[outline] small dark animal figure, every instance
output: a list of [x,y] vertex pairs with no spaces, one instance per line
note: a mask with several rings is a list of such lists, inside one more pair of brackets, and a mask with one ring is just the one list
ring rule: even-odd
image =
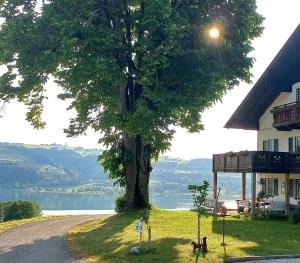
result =
[[207,253],[207,237],[203,237],[202,247],[202,251],[203,253]]
[[201,248],[202,244],[201,243],[197,243],[193,241],[194,242],[191,242],[192,247],[193,245],[193,253],[197,252],[195,251],[198,250],[196,251],[200,253],[201,252]]

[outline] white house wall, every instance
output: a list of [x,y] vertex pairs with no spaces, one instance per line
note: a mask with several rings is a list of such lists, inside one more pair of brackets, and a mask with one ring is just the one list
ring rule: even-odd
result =
[[268,109],[264,113],[259,120],[259,129],[257,133],[257,150],[263,150],[263,140],[272,139],[279,139],[279,151],[288,152],[288,137],[300,136],[300,130],[284,131],[278,131],[272,127],[273,121],[273,114],[269,111],[273,108],[285,104],[291,103],[296,101],[296,89],[300,87],[300,82],[294,84],[292,88],[292,92],[285,92],[280,94]]
[[[288,138],[291,137],[300,136],[300,130],[284,131],[278,131],[272,127],[273,121],[273,114],[269,111],[274,107],[294,102],[296,101],[296,89],[300,87],[300,81],[292,86],[292,92],[285,92],[280,94],[268,109],[264,113],[259,120],[259,129],[257,133],[257,150],[263,150],[263,141],[269,139],[279,139],[279,151],[284,152],[288,152]],[[285,201],[285,192],[284,188],[285,174],[281,174],[267,173],[262,174],[258,173],[257,176],[259,181],[259,178],[278,178],[278,196],[271,198],[275,201]],[[300,174],[290,174],[290,179],[300,179]],[[290,198],[290,204],[295,205],[297,204],[297,200]],[[257,182],[257,192],[261,191],[261,185]]]

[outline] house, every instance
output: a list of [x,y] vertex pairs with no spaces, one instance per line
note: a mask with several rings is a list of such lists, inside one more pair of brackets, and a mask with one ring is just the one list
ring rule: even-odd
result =
[[252,151],[232,152],[221,154],[213,154],[213,161],[214,185],[214,196],[217,197],[217,186],[218,172],[234,172],[242,174],[242,200],[246,199],[246,173],[251,173],[251,189],[252,211],[255,211],[256,195],[262,192],[269,196],[269,201],[277,205],[277,210],[284,210],[286,214],[300,204],[300,23],[299,25],[277,55],[228,121],[224,127],[229,128],[252,130],[257,130],[257,151]]

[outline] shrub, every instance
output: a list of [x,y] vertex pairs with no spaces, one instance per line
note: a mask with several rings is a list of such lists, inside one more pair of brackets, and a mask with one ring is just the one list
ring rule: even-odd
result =
[[[117,213],[121,213],[125,211],[126,201],[125,195],[121,196],[118,196],[115,201],[115,212]],[[149,202],[146,206],[146,209],[152,210],[153,209],[153,205]]]
[[6,211],[4,215],[4,221],[15,220],[21,219],[30,218],[41,215],[41,210],[39,206],[35,203],[31,201],[21,200],[16,200],[18,201],[11,202]]
[[288,219],[287,215],[283,214],[279,212],[271,212],[267,214],[266,219],[275,220],[286,220]]
[[0,202],[0,221],[3,221],[6,213],[7,213],[7,211],[9,207],[12,203],[13,202]]
[[286,215],[281,213],[282,212],[272,211],[266,211],[266,210],[262,208],[259,208],[255,210],[255,214],[253,216],[252,214],[252,219],[259,220],[287,220],[287,216]]
[[296,224],[300,223],[300,207],[298,207],[291,215],[292,222],[295,224]]
[[125,209],[126,204],[126,200],[125,195],[121,196],[118,196],[115,201],[115,211],[118,213],[120,213],[124,211]]

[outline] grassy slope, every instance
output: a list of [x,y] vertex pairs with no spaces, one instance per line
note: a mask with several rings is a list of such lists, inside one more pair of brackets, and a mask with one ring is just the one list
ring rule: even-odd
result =
[[16,226],[22,225],[28,223],[37,221],[41,221],[51,219],[61,218],[64,216],[40,216],[38,217],[31,218],[29,219],[15,220],[4,222],[0,222],[0,233],[1,233],[7,230]]
[[[128,254],[129,249],[134,246],[138,245],[138,236],[134,230],[134,226],[139,214],[135,213],[131,213],[120,215],[116,215],[103,221],[99,220],[78,226],[71,230],[66,237],[67,242],[74,252],[89,262],[128,262],[132,263],[139,262],[197,262],[196,258],[191,253],[192,248],[190,244],[191,240],[196,240],[196,213],[188,211],[169,211],[155,210],[151,216],[151,220],[154,252],[147,254],[136,256]],[[222,239],[222,223],[221,219],[209,217],[202,220],[202,234],[208,237],[208,245],[209,253],[198,261],[201,262],[223,262],[224,258],[231,256],[263,255],[270,254],[291,254],[300,253],[300,227],[285,221],[251,221],[247,219],[242,219],[226,218],[226,249],[220,246]]]

